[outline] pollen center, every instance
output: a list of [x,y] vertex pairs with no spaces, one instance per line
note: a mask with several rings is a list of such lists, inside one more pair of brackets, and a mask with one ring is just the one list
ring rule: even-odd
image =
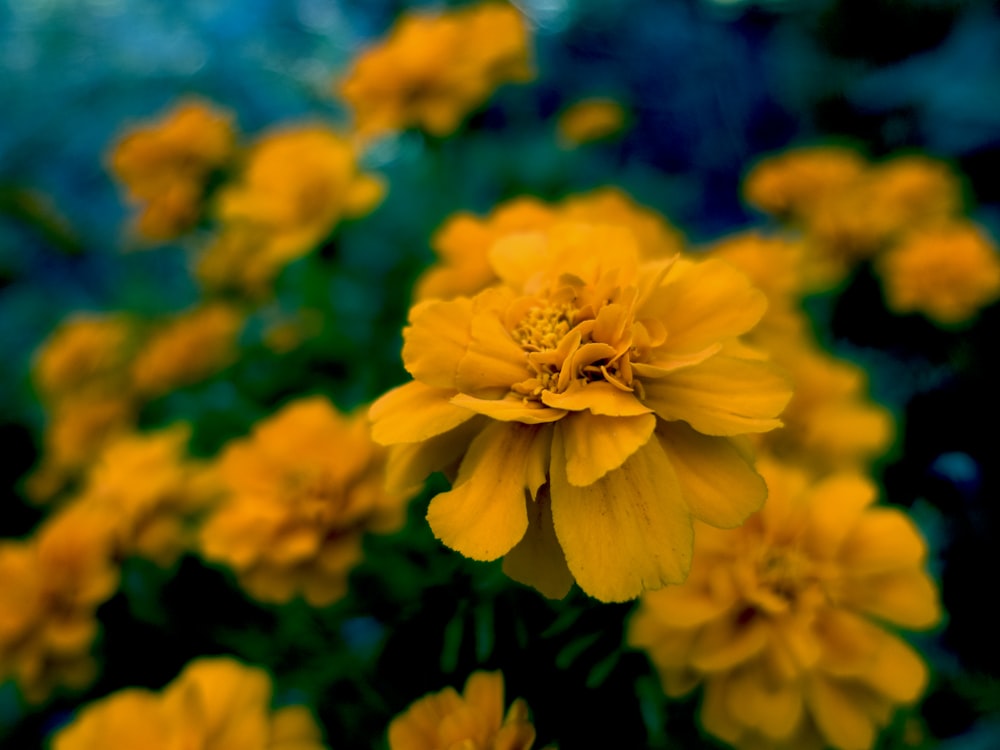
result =
[[560,341],[570,330],[572,326],[571,321],[575,310],[568,302],[531,308],[514,329],[512,333],[514,339],[528,352],[545,351],[556,349]]

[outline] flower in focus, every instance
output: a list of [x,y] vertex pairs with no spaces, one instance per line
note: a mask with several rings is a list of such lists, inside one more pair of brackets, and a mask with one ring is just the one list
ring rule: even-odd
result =
[[203,556],[233,568],[241,584],[252,596],[267,602],[286,602],[299,593],[313,606],[324,606],[344,596],[349,572],[360,558],[363,532],[390,532],[402,525],[408,492],[386,492],[384,472],[385,451],[370,440],[370,429],[364,414],[346,417],[338,413],[324,398],[312,397],[293,402],[268,419],[256,425],[252,437],[230,443],[216,466],[226,494],[221,504],[202,526],[200,542]]
[[391,722],[388,732],[389,750],[437,750],[441,748],[461,748],[465,750],[530,750],[535,740],[535,729],[529,718],[528,706],[521,698],[513,702],[504,717],[504,681],[502,673],[478,671],[468,677],[462,695],[450,687],[418,700]]
[[200,658],[188,664],[182,673],[160,693],[139,689],[126,689],[85,706],[70,723],[60,729],[52,738],[52,750],[104,750],[108,748],[132,748],[144,750],[177,750],[184,748],[211,750],[321,750],[325,747],[319,727],[308,710],[301,706],[288,706],[271,711],[271,679],[264,670],[245,666],[229,657]]
[[644,595],[629,625],[628,643],[645,650],[658,671],[666,694],[679,697],[704,682],[701,718],[705,730],[737,747],[868,749],[874,745],[878,729],[888,723],[895,707],[916,701],[927,684],[927,670],[919,655],[885,625],[919,629],[935,626],[941,615],[935,586],[924,569],[927,547],[910,519],[901,510],[874,506],[876,485],[858,473],[839,473],[817,481],[803,470],[761,459],[759,465],[770,489],[765,507],[737,530],[698,529],[692,573],[684,584]]
[[204,305],[179,315],[155,328],[136,354],[131,366],[132,385],[136,392],[147,398],[159,396],[181,387],[195,383],[219,371],[232,362],[236,355],[236,340],[243,323],[243,316],[232,307],[218,303]]
[[13,677],[27,700],[36,703],[44,701],[57,686],[82,689],[94,678],[96,669],[89,652],[98,630],[96,608],[114,593],[118,584],[118,570],[112,563],[113,519],[91,508],[71,507],[59,512],[46,521],[30,541],[0,541],[0,657],[0,678]]
[[157,241],[173,239],[194,226],[199,219],[205,186],[211,173],[226,163],[234,151],[235,141],[231,115],[197,99],[192,98],[181,101],[159,120],[125,133],[114,145],[109,157],[109,167],[114,177],[123,185],[128,202],[140,208],[135,228],[139,236],[146,240]]
[[613,99],[592,98],[576,102],[561,113],[557,122],[557,131],[560,139],[563,143],[573,146],[602,139],[619,133],[626,126],[626,113],[622,106]]
[[453,133],[468,113],[483,103],[502,83],[529,81],[533,75],[530,56],[528,31],[524,19],[514,7],[500,2],[482,2],[437,15],[403,14],[384,41],[362,52],[337,87],[337,92],[354,114],[356,130],[368,136],[417,126],[438,137]]
[[981,229],[969,222],[951,222],[913,231],[897,245],[879,258],[876,267],[882,280],[886,301],[890,309],[900,313],[921,312],[939,325],[950,326],[965,323],[976,315],[980,309],[1000,299],[1000,261],[996,245]]
[[427,518],[433,531],[446,545],[475,560],[504,559],[507,574],[553,597],[564,597],[574,580],[589,594],[604,601],[621,601],[686,577],[690,560],[693,516],[720,527],[737,526],[764,501],[766,489],[740,436],[773,430],[791,393],[785,381],[762,356],[737,340],[759,321],[767,301],[737,270],[717,260],[698,262],[677,257],[643,262],[634,235],[625,227],[570,222],[553,224],[547,231],[512,234],[494,243],[488,257],[501,283],[470,297],[422,302],[413,307],[404,333],[403,362],[415,380],[384,395],[371,407],[374,440],[393,447],[388,473],[404,488],[437,470],[456,471],[453,489],[432,499]]

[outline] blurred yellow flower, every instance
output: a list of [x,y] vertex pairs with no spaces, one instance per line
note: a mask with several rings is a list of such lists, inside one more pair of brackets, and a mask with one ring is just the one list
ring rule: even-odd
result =
[[45,701],[56,687],[83,688],[95,677],[95,666],[89,652],[98,630],[96,608],[113,594],[118,584],[118,570],[112,563],[113,520],[105,514],[90,508],[72,507],[58,512],[44,523],[32,538],[26,541],[0,541],[0,647],[0,680],[12,676],[27,700],[34,703]]
[[390,457],[389,476],[405,487],[437,470],[458,467],[453,489],[432,499],[427,517],[433,532],[448,546],[477,561],[504,557],[505,572],[554,598],[564,596],[574,580],[589,594],[604,601],[621,601],[686,577],[690,559],[693,516],[717,526],[735,527],[762,504],[766,490],[738,436],[774,429],[790,393],[787,383],[761,356],[738,341],[761,317],[767,302],[742,274],[719,260],[696,262],[676,256],[642,263],[638,244],[627,227],[557,222],[545,231],[512,234],[492,244],[490,262],[502,283],[469,298],[426,301],[413,306],[404,336],[403,360],[414,381],[387,393],[371,407],[374,440],[395,447]]
[[464,750],[530,750],[535,740],[535,732],[526,703],[520,699],[513,702],[504,717],[504,681],[502,673],[478,671],[468,677],[462,695],[450,687],[418,700],[391,722],[388,732],[389,750],[438,750],[442,748],[460,748]]
[[562,143],[573,146],[598,140],[614,135],[623,130],[626,124],[626,114],[623,106],[613,99],[601,98],[591,98],[576,102],[561,113],[557,121],[557,133]]
[[980,309],[995,302],[1000,296],[1000,260],[995,242],[982,230],[970,222],[957,221],[914,230],[877,260],[875,267],[881,278],[888,308],[898,313],[921,312],[939,325],[950,326],[965,323],[974,317]]
[[737,530],[698,529],[694,564],[686,583],[644,595],[627,631],[629,644],[645,649],[659,673],[667,695],[680,696],[705,683],[700,719],[708,732],[739,748],[872,748],[879,728],[887,724],[895,707],[918,700],[927,683],[927,670],[918,653],[882,624],[919,629],[935,626],[941,615],[935,586],[925,571],[926,546],[915,526],[901,510],[872,506],[878,489],[861,474],[840,473],[816,482],[805,471],[761,459],[759,465],[770,492],[764,508]]
[[346,593],[348,574],[361,556],[362,535],[367,531],[391,532],[403,524],[408,493],[385,491],[385,450],[373,443],[364,413],[345,417],[320,396],[292,402],[270,418],[256,425],[251,438],[231,442],[218,461],[218,473],[227,496],[203,525],[200,542],[204,558],[230,566],[247,592],[265,602],[286,602],[300,593],[313,606],[326,606]]
[[308,710],[301,706],[290,706],[271,711],[271,681],[266,672],[225,657],[199,658],[189,663],[181,674],[160,693],[135,688],[122,690],[86,706],[52,737],[52,750],[99,750],[125,748],[140,750],[178,750],[185,748],[204,750],[320,750],[325,748],[319,727]]
[[400,17],[385,40],[363,51],[336,87],[336,92],[353,112],[356,129],[365,136],[416,127],[438,136],[446,136],[455,131],[469,112],[484,103],[496,88],[505,82],[523,82],[533,78],[528,30],[524,19],[514,7],[501,2],[481,2],[436,15],[406,13]]
[[146,398],[156,397],[207,378],[230,364],[236,357],[236,341],[244,321],[243,315],[233,307],[220,303],[210,303],[190,310],[156,326],[137,352],[131,366],[132,386],[136,392]]
[[111,173],[123,186],[127,201],[141,209],[136,224],[137,235],[146,240],[159,241],[175,238],[195,225],[201,214],[201,206],[205,185],[212,171],[224,165],[229,159],[236,147],[231,114],[196,98],[187,98],[178,103],[158,120],[125,132],[112,147],[108,160]]

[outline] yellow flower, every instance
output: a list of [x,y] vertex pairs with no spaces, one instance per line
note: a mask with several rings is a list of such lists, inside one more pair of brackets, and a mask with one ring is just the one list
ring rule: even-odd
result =
[[152,560],[165,567],[171,565],[183,551],[190,547],[188,525],[194,515],[204,510],[215,500],[218,490],[214,478],[199,464],[184,457],[190,430],[186,425],[177,425],[156,433],[123,435],[112,441],[97,458],[75,503],[99,508],[114,519],[117,552],[119,556],[138,555]]
[[137,750],[179,750],[186,747],[210,750],[321,750],[325,747],[319,728],[308,710],[301,706],[289,706],[274,711],[270,709],[272,687],[270,678],[264,670],[245,666],[229,657],[200,658],[190,663],[178,677],[159,694],[139,688],[122,690],[82,708],[70,723],[59,730],[52,738],[52,750],[103,750],[107,748],[133,748]]
[[921,312],[939,325],[950,326],[965,323],[976,315],[979,310],[1000,298],[1000,261],[996,245],[980,228],[969,222],[956,221],[915,230],[876,261],[876,268],[882,279],[887,305],[897,313]]
[[58,686],[82,688],[93,679],[96,671],[88,650],[99,630],[95,614],[96,608],[113,594],[118,584],[118,572],[112,563],[113,520],[105,514],[89,508],[73,507],[64,509],[46,521],[33,538],[24,542],[0,541],[0,657],[0,679],[12,676],[29,702],[42,702]]
[[386,532],[397,529],[403,522],[408,493],[384,490],[384,451],[372,442],[365,414],[343,417],[324,398],[312,397],[294,402],[255,427],[252,437],[229,444],[218,463],[218,471],[227,496],[201,529],[201,546],[204,557],[233,567],[242,586],[258,600],[284,603],[299,593],[313,606],[324,606],[344,596],[349,572],[361,556],[362,535],[365,531]]
[[560,140],[567,145],[573,146],[609,137],[622,131],[626,124],[626,114],[621,104],[612,99],[600,98],[591,98],[576,102],[560,114],[557,123],[557,130]]
[[172,239],[194,226],[201,213],[200,206],[205,186],[212,171],[225,164],[234,150],[234,135],[231,115],[195,98],[188,98],[178,103],[159,120],[126,132],[114,145],[109,156],[109,168],[114,176],[124,187],[127,200],[141,209],[135,228],[140,237],[155,241]]
[[681,250],[683,242],[680,234],[659,214],[634,202],[628,195],[613,187],[603,187],[588,193],[568,196],[561,204],[550,205],[529,197],[519,197],[500,205],[484,219],[465,212],[454,214],[438,231],[430,243],[441,260],[423,274],[416,284],[415,299],[448,298],[476,293],[497,282],[499,278],[491,265],[490,251],[495,241],[513,233],[544,230],[557,221],[568,219],[584,223],[613,224],[628,228],[633,233],[643,258],[671,257]]
[[388,732],[389,750],[437,750],[441,748],[460,748],[464,750],[530,750],[535,740],[535,729],[530,721],[527,704],[521,698],[513,702],[504,717],[504,682],[502,673],[478,671],[468,677],[462,695],[450,687],[418,700],[391,722]]
[[419,303],[411,309],[402,358],[414,381],[387,393],[371,407],[374,440],[395,447],[389,465],[390,478],[405,488],[433,471],[458,466],[454,489],[433,498],[427,516],[433,532],[448,546],[475,560],[505,558],[504,571],[553,598],[565,595],[574,580],[589,594],[604,601],[620,601],[685,578],[690,561],[692,515],[718,526],[736,526],[764,501],[765,488],[737,436],[774,429],[790,393],[784,379],[737,338],[758,322],[767,303],[737,270],[717,260],[698,263],[677,257],[641,263],[637,243],[627,228],[562,222],[543,232],[513,234],[493,244],[489,260],[502,283],[469,298]]
[[135,391],[147,398],[155,397],[206,378],[230,364],[236,355],[236,340],[244,321],[242,315],[232,307],[219,303],[202,305],[180,315],[154,329],[137,353],[131,365],[132,384]]
[[531,79],[533,72],[529,59],[529,39],[524,19],[514,7],[501,2],[482,2],[437,15],[403,14],[384,41],[362,52],[337,87],[337,92],[353,113],[357,130],[367,136],[416,126],[440,137],[454,132],[468,113],[482,104],[500,84]]
[[769,485],[768,503],[740,529],[725,531],[699,527],[691,575],[683,585],[645,594],[628,628],[629,644],[647,650],[668,695],[679,696],[704,683],[701,719],[705,730],[739,748],[832,748],[864,750],[873,746],[879,728],[887,724],[895,707],[917,700],[927,684],[927,670],[918,654],[882,624],[921,629],[936,625],[941,615],[934,584],[923,569],[927,549],[915,526],[901,510],[874,506],[877,487],[861,474],[841,473],[816,481],[803,471],[761,459],[759,466]]
[[830,196],[843,192],[847,186],[854,184],[867,168],[866,162],[855,150],[834,146],[817,146],[794,149],[767,157],[756,164],[746,176],[743,187],[744,197],[748,203],[770,214],[795,220],[812,212]]

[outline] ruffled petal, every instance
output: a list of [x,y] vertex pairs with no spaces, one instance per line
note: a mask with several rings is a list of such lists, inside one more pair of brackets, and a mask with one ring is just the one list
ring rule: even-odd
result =
[[867,511],[846,539],[837,559],[853,574],[874,574],[909,568],[919,567],[926,556],[926,545],[911,519],[898,510],[890,508],[880,508]]
[[541,401],[550,407],[572,411],[590,410],[590,413],[611,416],[632,416],[651,413],[652,409],[642,404],[634,393],[622,390],[604,381],[588,382],[576,379],[565,392],[542,391]]
[[454,388],[460,361],[465,355],[471,340],[471,321],[473,314],[473,300],[466,298],[458,298],[450,300],[431,300],[416,304],[410,311],[410,325],[403,330],[404,341],[402,355],[405,368],[416,379],[429,385],[441,388]]
[[524,381],[532,376],[526,352],[513,340],[496,313],[491,310],[474,315],[470,327],[470,339],[466,353],[459,362],[455,384],[460,391],[478,396],[497,398],[507,393],[512,385]]
[[558,423],[556,430],[561,432],[562,442],[565,452],[565,470],[568,481],[575,486],[586,486],[592,484],[610,471],[618,468],[637,450],[648,442],[653,433],[657,420],[653,414],[645,414],[633,417],[612,417],[592,414],[588,412],[574,412]]
[[525,500],[529,522],[527,532],[514,548],[503,558],[503,572],[514,580],[534,588],[550,599],[562,599],[569,592],[574,580],[566,564],[565,556],[556,536],[552,518],[551,505],[548,493],[543,491],[536,500]]
[[883,641],[867,674],[862,678],[865,683],[880,693],[887,696],[896,702],[907,703],[916,700],[923,692],[927,685],[928,677],[927,667],[916,651],[901,639],[888,633],[884,633]]
[[476,412],[452,404],[450,400],[454,394],[453,390],[428,386],[420,382],[413,381],[390,391],[375,401],[370,408],[369,416],[373,423],[372,438],[382,445],[420,442],[453,429],[475,416]]
[[811,713],[819,729],[829,744],[842,750],[868,750],[874,743],[875,728],[871,719],[859,704],[853,700],[849,690],[826,678],[816,675],[807,682],[805,695]]

